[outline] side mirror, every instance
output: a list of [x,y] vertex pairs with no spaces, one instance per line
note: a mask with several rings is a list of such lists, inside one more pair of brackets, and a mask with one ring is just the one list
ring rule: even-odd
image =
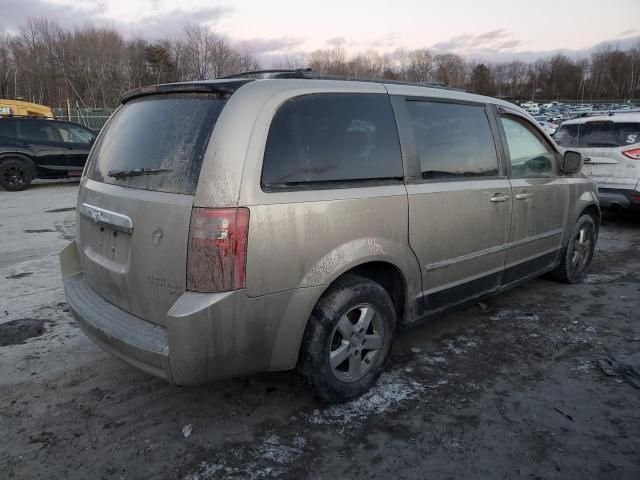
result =
[[572,174],[579,173],[582,167],[583,163],[583,158],[581,153],[576,151],[566,150],[560,162],[560,166],[559,167],[561,172],[567,174]]

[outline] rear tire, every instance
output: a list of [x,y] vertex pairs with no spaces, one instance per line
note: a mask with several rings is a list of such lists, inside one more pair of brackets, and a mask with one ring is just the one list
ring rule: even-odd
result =
[[16,159],[8,159],[0,162],[0,184],[6,191],[19,191],[23,190],[29,186],[33,178],[33,176],[28,164],[22,160]]
[[388,361],[396,329],[396,314],[394,305],[388,293],[381,285],[360,276],[350,275],[337,281],[320,299],[313,311],[305,332],[301,353],[300,370],[303,376],[313,387],[317,395],[326,402],[337,403],[356,398],[370,389],[378,379]]
[[589,214],[583,214],[577,221],[572,231],[567,247],[562,252],[562,257],[560,263],[551,274],[552,278],[560,282],[570,284],[581,283],[592,260],[597,238],[597,231],[594,219]]

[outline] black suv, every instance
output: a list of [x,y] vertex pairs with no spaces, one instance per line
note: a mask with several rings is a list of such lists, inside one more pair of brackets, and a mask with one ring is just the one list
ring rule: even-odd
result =
[[11,192],[25,189],[34,178],[60,178],[81,176],[87,157],[97,134],[81,125],[57,120],[23,117],[0,118],[0,185]]

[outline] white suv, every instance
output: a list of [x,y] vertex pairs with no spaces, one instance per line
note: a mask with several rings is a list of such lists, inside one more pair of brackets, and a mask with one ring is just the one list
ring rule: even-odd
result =
[[601,206],[617,209],[640,209],[640,111],[579,118],[564,122],[555,133],[554,138],[559,146],[579,151],[583,154],[584,160],[583,172],[597,182],[599,189],[599,198]]

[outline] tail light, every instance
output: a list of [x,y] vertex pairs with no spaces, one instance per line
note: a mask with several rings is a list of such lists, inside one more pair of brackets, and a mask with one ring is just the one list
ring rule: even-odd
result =
[[625,156],[631,159],[638,160],[640,160],[640,149],[631,149],[633,150],[629,150],[622,152]]
[[245,288],[245,273],[249,220],[249,210],[245,208],[213,209],[202,208],[192,208],[187,257],[187,290],[198,292],[221,292]]

